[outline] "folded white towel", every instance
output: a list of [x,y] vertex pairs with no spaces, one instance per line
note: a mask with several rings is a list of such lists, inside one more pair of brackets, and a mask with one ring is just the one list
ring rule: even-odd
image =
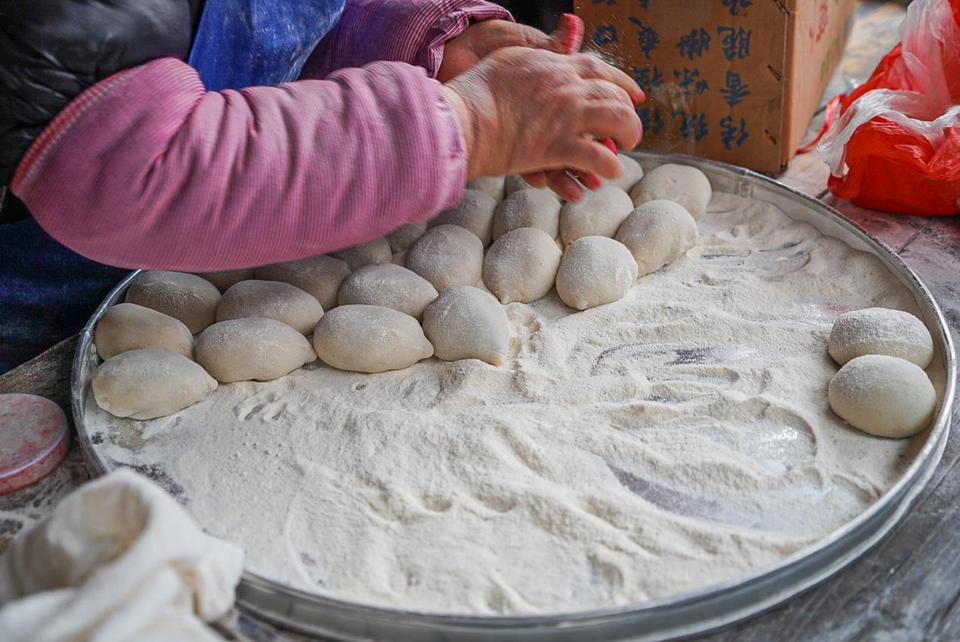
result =
[[62,501],[48,517],[12,542],[0,560],[0,640],[7,642],[91,642],[183,640],[209,641],[221,639],[202,623],[217,619],[231,608],[242,569],[243,552],[239,547],[204,534],[174,499],[153,482],[128,470],[119,470],[86,485]]

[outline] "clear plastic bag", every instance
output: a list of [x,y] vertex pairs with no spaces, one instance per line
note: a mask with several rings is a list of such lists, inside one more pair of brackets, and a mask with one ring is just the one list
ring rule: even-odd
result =
[[839,98],[840,117],[831,125],[818,145],[818,151],[831,168],[828,188],[837,197],[848,198],[861,207],[919,215],[947,215],[960,213],[960,0],[914,0],[901,29],[901,41],[880,63],[868,81],[849,94]]

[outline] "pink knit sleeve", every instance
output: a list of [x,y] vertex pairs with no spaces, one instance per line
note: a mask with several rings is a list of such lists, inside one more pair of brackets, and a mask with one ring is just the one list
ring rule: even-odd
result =
[[322,78],[337,69],[362,66],[376,60],[388,60],[408,63],[425,68],[431,77],[435,77],[442,61],[444,43],[462,33],[472,21],[480,21],[494,18],[512,20],[510,13],[502,7],[482,0],[347,0],[342,16],[333,30],[325,36],[313,52],[301,74],[301,78]]
[[109,77],[77,97],[47,128],[22,160],[11,186],[45,230],[64,245],[93,260],[122,267],[200,271],[238,268],[317,255],[379,236],[405,223],[423,220],[456,202],[462,193],[466,170],[466,153],[458,122],[438,83],[413,66],[384,62],[335,73],[326,80],[305,80],[274,87],[255,87],[237,91],[207,92],[192,68],[175,59],[160,59]]

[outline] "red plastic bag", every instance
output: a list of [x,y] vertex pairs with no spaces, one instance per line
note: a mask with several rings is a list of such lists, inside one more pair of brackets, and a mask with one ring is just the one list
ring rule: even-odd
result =
[[832,124],[818,145],[818,151],[832,169],[828,187],[835,196],[848,199],[865,208],[918,215],[948,215],[960,213],[960,0],[915,0],[910,6],[902,28],[902,40],[880,63],[868,81],[846,96],[839,97],[840,118]]

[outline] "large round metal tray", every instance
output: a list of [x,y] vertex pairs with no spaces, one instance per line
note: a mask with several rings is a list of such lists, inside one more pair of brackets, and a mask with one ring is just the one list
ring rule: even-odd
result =
[[[773,203],[793,219],[809,223],[823,234],[838,238],[854,248],[875,255],[911,294],[933,336],[944,372],[945,390],[942,404],[925,441],[901,479],[869,509],[827,537],[772,566],[738,578],[675,597],[609,609],[546,616],[504,617],[449,616],[371,607],[296,590],[246,571],[237,590],[238,605],[250,612],[298,632],[345,640],[578,640],[660,640],[684,637],[717,629],[765,611],[828,578],[870,549],[897,523],[926,484],[941,457],[947,438],[957,379],[956,357],[943,315],[929,291],[892,250],[829,207],[764,176],[741,168],[691,157],[642,152],[633,154],[643,165],[674,161],[696,166],[706,173],[716,190]],[[84,457],[93,476],[107,473],[114,464],[99,455],[87,429],[84,412],[90,377],[98,362],[92,342],[94,326],[106,309],[120,299],[136,272],[128,276],[111,292],[82,332],[74,365],[72,385],[72,409]]]

